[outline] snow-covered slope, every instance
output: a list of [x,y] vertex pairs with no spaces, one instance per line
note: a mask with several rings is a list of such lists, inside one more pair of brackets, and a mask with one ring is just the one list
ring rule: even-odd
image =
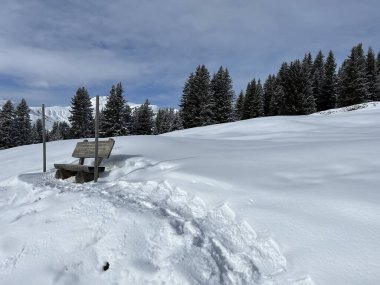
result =
[[[357,111],[287,117],[269,117],[175,132],[160,136],[118,137],[111,158],[103,163],[108,169],[97,184],[91,183],[80,185],[54,179],[53,163],[66,163],[76,161],[70,157],[76,141],[48,142],[48,174],[40,173],[41,145],[31,145],[0,151],[0,159],[8,170],[0,173],[0,284],[298,284],[378,284],[380,277],[378,240],[380,236],[380,147],[380,104],[371,104]],[[110,266],[105,273],[102,268],[107,261]]]
[[[45,106],[46,124],[46,128],[51,129],[54,122],[65,122],[69,123],[68,119],[70,115],[70,106]],[[33,124],[36,122],[38,118],[41,118],[41,111],[42,113],[41,107],[30,107],[31,113],[30,111],[30,116]],[[99,99],[100,111],[104,108],[107,101],[108,96],[100,96]],[[128,102],[128,104],[132,109],[141,106],[141,104],[139,104]],[[155,105],[151,105],[153,111],[157,114],[159,107]],[[7,100],[0,98],[0,109]],[[95,104],[96,98],[94,97],[90,99],[95,109]]]

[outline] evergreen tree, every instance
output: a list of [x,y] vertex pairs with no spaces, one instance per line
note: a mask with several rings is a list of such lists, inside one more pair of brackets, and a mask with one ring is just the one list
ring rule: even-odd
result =
[[253,118],[260,117],[264,116],[264,99],[263,90],[260,79],[259,79],[256,85],[254,96],[253,105]]
[[115,136],[120,136],[128,134],[128,130],[126,126],[126,122],[127,116],[125,106],[126,102],[123,96],[123,89],[121,83],[118,83],[116,87],[113,85],[110,91],[107,102],[104,109],[102,113],[102,118],[101,129],[102,135],[106,137]]
[[170,132],[176,130],[181,129],[181,125],[179,120],[178,122],[179,117],[174,110],[174,109],[171,108],[167,109],[159,109],[155,120],[154,133],[155,135]]
[[320,102],[321,110],[325,110],[333,108],[335,108],[336,104],[337,88],[337,83],[336,66],[335,59],[334,55],[332,51],[330,51],[327,57],[325,65],[325,75],[323,84],[322,89],[321,100]]
[[376,81],[375,90],[376,88],[375,96],[374,100],[376,101],[380,101],[380,51],[377,56],[376,67]]
[[166,118],[165,117],[167,116],[166,111],[165,109],[159,109],[156,116],[154,127],[154,134],[156,135],[161,134],[166,132],[165,129],[165,122]]
[[39,139],[37,130],[36,125],[37,124],[33,124],[31,131],[31,140],[32,144],[36,144],[39,143]]
[[175,112],[174,115],[174,120],[173,125],[171,131],[181,130],[185,127],[183,127],[183,123],[179,112]]
[[49,133],[49,140],[51,141],[55,141],[62,140],[63,138],[62,134],[60,133],[59,124],[58,122],[54,122],[52,128],[52,129]]
[[367,101],[372,101],[376,100],[377,96],[377,75],[376,64],[375,55],[371,47],[369,47],[366,59],[366,76],[368,84],[368,96]]
[[244,103],[245,97],[242,89],[236,101],[235,108],[235,119],[238,120],[242,120],[243,118]]
[[37,133],[37,138],[39,139],[35,142],[38,143],[42,143],[43,141],[43,132],[42,123],[42,119],[38,118],[35,124],[35,128]]
[[309,54],[305,55],[305,56],[302,63],[301,72],[300,79],[301,77],[301,93],[302,103],[301,110],[302,108],[301,114],[310,114],[315,112],[316,110],[316,105],[314,96],[313,92],[312,79],[312,60],[310,52]]
[[233,107],[234,93],[232,85],[232,80],[227,69],[224,70],[222,66],[221,66],[216,74],[214,74],[211,83],[211,91],[213,98],[213,108],[214,106],[213,115],[213,123],[225,123],[233,120]]
[[180,104],[180,114],[183,122],[184,128],[188,128],[195,127],[197,123],[194,119],[193,115],[195,111],[198,107],[199,106],[197,100],[196,102],[196,97],[193,90],[194,80],[194,75],[195,74],[191,73],[186,81],[184,85],[183,91]]
[[135,113],[134,125],[133,130],[134,130],[134,134],[139,135],[151,135],[153,132],[154,122],[153,120],[154,114],[150,106],[150,104],[148,100],[146,100],[144,104],[139,107]]
[[275,92],[276,84],[276,80],[274,75],[269,75],[267,79],[264,84],[264,115],[267,116],[270,114],[270,103]]
[[19,146],[32,143],[31,142],[31,125],[30,114],[29,116],[30,111],[25,99],[22,99],[18,106],[17,107],[15,114],[15,146]]
[[127,102],[124,107],[123,116],[123,124],[125,128],[125,135],[129,135],[131,133],[132,127],[132,112],[130,107]]
[[70,137],[70,126],[66,123],[68,122],[62,121],[64,122],[59,122],[58,128],[60,133],[62,137],[62,139],[69,139]]
[[200,126],[210,125],[216,122],[213,121],[214,116],[213,112],[215,108],[215,102],[211,92],[210,74],[206,67],[202,64],[197,70],[195,74],[195,91],[199,98],[200,102],[200,107],[199,122]]
[[71,103],[71,107],[69,121],[71,125],[70,133],[72,138],[87,138],[93,136],[94,132],[94,125],[92,104],[87,90],[83,87],[77,89],[76,95],[72,98]]
[[213,121],[213,115],[214,105],[213,96],[211,96],[210,87],[210,77],[209,73],[207,69],[204,65],[199,65],[196,70],[196,72],[191,74],[185,83],[181,100],[180,107],[180,112],[182,119],[184,127],[188,128],[211,124]]
[[313,64],[312,74],[313,78],[312,86],[313,88],[313,95],[316,101],[317,107],[317,111],[319,111],[323,110],[324,105],[323,107],[324,102],[323,97],[323,84],[325,80],[325,75],[324,70],[325,72],[324,63],[324,57],[322,51],[319,51],[317,55]]
[[16,129],[15,124],[15,112],[14,107],[11,101],[9,99],[3,106],[1,111],[0,114],[0,149],[3,148],[10,148],[15,146],[15,139],[16,135],[15,130]]
[[281,115],[300,115],[305,113],[304,108],[305,110],[304,102],[306,85],[304,84],[306,83],[304,79],[307,75],[303,73],[303,66],[299,60],[296,60],[290,64],[287,75],[286,80],[286,86],[285,101],[281,109]]
[[284,89],[280,83],[278,81],[277,84],[276,83],[274,93],[273,95],[270,102],[269,115],[273,116],[281,114],[280,113],[282,108],[281,107],[285,99],[285,93]]
[[340,107],[344,107],[365,102],[368,97],[368,85],[366,73],[366,61],[363,50],[362,43],[352,48],[350,57],[345,60],[340,73],[340,77],[339,82],[340,86],[339,90],[338,105]]
[[254,104],[256,88],[256,80],[254,79],[248,83],[247,86],[244,99],[243,110],[243,114],[242,119],[250,119],[254,117]]

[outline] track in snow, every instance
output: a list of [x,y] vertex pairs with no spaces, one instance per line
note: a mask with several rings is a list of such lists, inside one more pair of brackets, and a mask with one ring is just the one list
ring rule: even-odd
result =
[[[44,211],[37,206],[46,198],[53,196],[77,195],[78,202],[69,210],[65,210],[62,215],[68,219],[87,215],[89,222],[95,216],[98,220],[83,243],[85,249],[92,248],[96,257],[107,256],[114,271],[111,280],[115,282],[142,282],[156,284],[152,280],[171,284],[313,284],[310,279],[290,280],[285,278],[286,261],[273,240],[259,237],[247,223],[238,219],[230,208],[226,204],[210,210],[199,197],[191,197],[184,191],[164,181],[130,182],[124,170],[116,180],[110,181],[104,180],[96,184],[91,183],[80,185],[65,181],[58,181],[53,178],[53,172],[45,174],[29,174],[20,176],[20,180],[31,186],[34,195],[21,203],[23,208],[22,213],[15,216],[11,222],[16,223],[25,216],[38,214]],[[77,266],[71,260],[66,262],[65,268],[56,280],[79,284],[85,280],[90,280],[88,275],[95,274],[90,270],[85,270]],[[137,157],[131,159],[127,165],[121,163],[120,167],[132,167],[127,173],[146,167],[160,167],[156,163]],[[129,270],[122,269],[127,265],[134,267]],[[89,252],[85,252],[84,259],[88,258]],[[22,254],[26,251],[24,244]],[[105,278],[104,283],[110,280]]]

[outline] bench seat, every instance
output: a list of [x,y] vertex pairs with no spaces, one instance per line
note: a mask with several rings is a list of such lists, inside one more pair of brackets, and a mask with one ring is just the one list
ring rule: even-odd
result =
[[[81,165],[69,164],[54,164],[54,167],[57,169],[62,169],[75,172],[79,172],[94,173],[94,166]],[[105,167],[98,167],[98,171],[100,172],[104,172],[105,171]]]

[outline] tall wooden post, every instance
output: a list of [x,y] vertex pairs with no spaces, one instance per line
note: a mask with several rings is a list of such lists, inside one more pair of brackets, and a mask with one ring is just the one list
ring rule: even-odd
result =
[[99,162],[98,153],[98,148],[99,130],[99,96],[96,96],[96,100],[95,117],[95,150],[94,175],[94,182],[97,182],[98,178],[98,160]]
[[45,106],[46,105],[42,104],[42,131],[43,149],[43,172],[46,172],[46,138],[45,121]]

